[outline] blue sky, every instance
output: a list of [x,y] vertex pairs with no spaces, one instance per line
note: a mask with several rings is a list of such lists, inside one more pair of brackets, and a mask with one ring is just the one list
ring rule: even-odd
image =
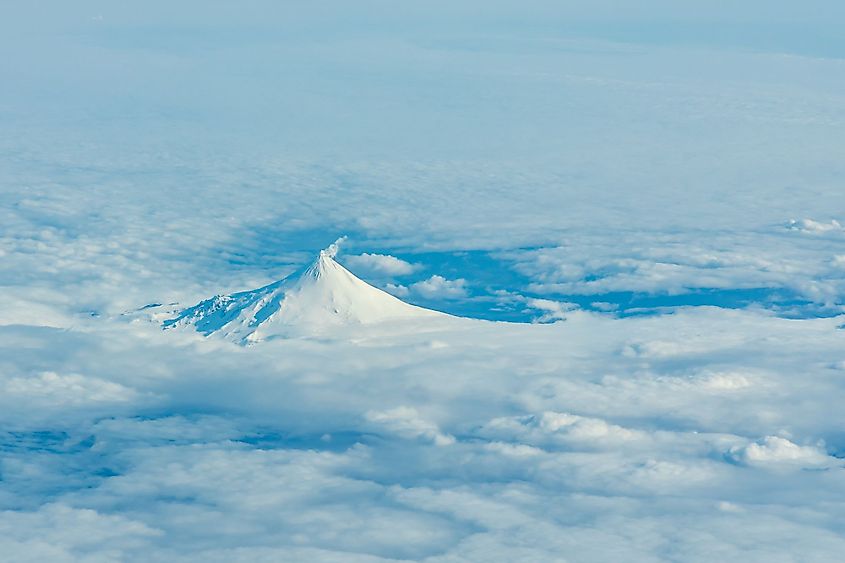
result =
[[[146,2],[133,7],[92,1],[19,3],[0,12],[0,289],[0,550],[20,561],[205,560],[446,561],[663,560],[825,561],[843,549],[842,414],[845,286],[845,43],[842,2],[651,2]],[[442,325],[274,341],[245,348],[185,331],[166,331],[129,312],[151,303],[191,305],[205,298],[263,286],[310,263],[318,251],[345,234],[338,260],[357,275],[407,301],[463,316],[521,322]]]

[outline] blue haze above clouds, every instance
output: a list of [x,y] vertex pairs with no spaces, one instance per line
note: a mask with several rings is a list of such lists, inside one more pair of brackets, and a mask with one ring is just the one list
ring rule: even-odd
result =
[[[2,7],[0,31],[0,235],[2,438],[0,481],[0,552],[21,560],[340,560],[425,559],[433,560],[713,560],[826,560],[843,549],[842,398],[845,273],[845,38],[845,7],[839,2],[646,2],[500,2],[248,2],[149,2],[131,8],[108,2],[41,2]],[[343,233],[349,237],[338,259],[359,275],[406,300],[453,313],[501,320],[568,320],[550,325],[485,325],[472,331],[383,336],[365,343],[295,340],[242,349],[125,321],[120,314],[151,302],[193,303],[210,295],[258,287],[301,267]]]

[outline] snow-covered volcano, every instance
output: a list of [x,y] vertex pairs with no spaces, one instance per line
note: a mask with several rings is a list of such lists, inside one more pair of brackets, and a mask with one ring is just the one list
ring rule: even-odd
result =
[[163,329],[192,325],[197,331],[206,335],[218,334],[241,343],[257,342],[272,337],[319,333],[325,330],[346,325],[360,325],[415,318],[446,316],[442,313],[408,304],[358,278],[334,260],[336,245],[320,252],[316,261],[304,270],[260,288],[227,295],[218,295],[179,312],[175,317],[163,322]]

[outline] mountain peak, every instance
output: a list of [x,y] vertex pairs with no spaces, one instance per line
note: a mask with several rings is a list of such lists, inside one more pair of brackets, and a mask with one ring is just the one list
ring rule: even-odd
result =
[[316,259],[303,273],[300,277],[304,279],[311,278],[320,279],[332,276],[333,275],[342,276],[344,271],[351,276],[353,275],[334,260],[337,252],[336,243],[334,243],[327,248],[320,251]]
[[335,240],[334,242],[324,249],[320,251],[318,261],[324,259],[322,258],[327,258],[333,261],[340,249],[341,244],[343,244],[348,238],[344,235]]
[[174,317],[162,323],[165,330],[181,326],[190,326],[207,336],[218,334],[242,344],[248,344],[271,338],[315,334],[348,325],[362,325],[420,317],[441,316],[445,314],[408,304],[358,278],[335,260],[342,238],[320,252],[311,265],[297,273],[257,289],[212,297],[181,311]]

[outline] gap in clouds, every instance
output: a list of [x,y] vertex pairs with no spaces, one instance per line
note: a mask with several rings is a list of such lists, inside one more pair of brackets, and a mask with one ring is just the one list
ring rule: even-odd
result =
[[[555,289],[555,284],[539,284],[535,274],[522,267],[525,260],[548,249],[543,247],[485,250],[423,251],[403,245],[384,246],[389,240],[373,240],[368,233],[354,228],[284,230],[271,225],[259,225],[249,228],[247,236],[235,237],[235,245],[208,258],[220,262],[220,267],[271,281],[289,275],[305,266],[341,232],[348,236],[337,258],[343,264],[345,256],[366,253],[393,257],[414,266],[407,273],[395,274],[356,270],[354,264],[346,264],[351,271],[366,281],[410,303],[455,315],[496,321],[535,322],[543,316],[542,311],[530,303],[537,299],[560,302],[579,309],[621,317],[672,313],[676,308],[708,306],[730,309],[762,309],[787,318],[819,318],[836,316],[843,313],[843,300],[810,299],[805,292],[782,286],[748,287],[748,280],[732,271],[733,264],[725,264],[726,278],[717,280],[722,286],[707,287],[708,278],[697,278],[693,269],[680,281],[690,286],[679,288],[675,279],[669,287],[656,280],[649,291],[623,290],[591,292],[589,288],[594,282],[610,278],[613,274],[606,271],[582,269],[579,279],[573,279],[569,285],[578,292]],[[444,287],[443,292],[414,290],[432,277]],[[723,266],[717,263],[700,266],[711,279]],[[652,258],[653,263],[669,267],[682,267]],[[456,282],[460,284],[460,291],[450,291]],[[573,260],[582,258],[573,248]],[[558,267],[568,267],[564,257]],[[739,287],[730,287],[732,276]]]

